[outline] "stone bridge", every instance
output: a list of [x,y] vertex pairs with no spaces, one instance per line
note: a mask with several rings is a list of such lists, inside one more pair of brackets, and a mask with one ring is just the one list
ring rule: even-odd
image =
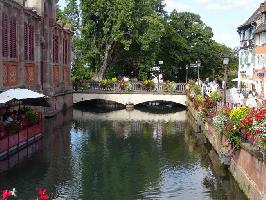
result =
[[163,85],[156,86],[148,90],[144,89],[140,87],[139,83],[133,83],[130,90],[126,91],[121,89],[117,86],[109,88],[103,88],[98,85],[97,86],[89,87],[85,89],[77,91],[73,94],[73,102],[74,104],[85,101],[94,100],[96,99],[110,101],[125,105],[126,106],[132,106],[143,103],[147,102],[162,101],[171,102],[179,104],[186,106],[185,83],[176,83],[174,89],[170,91],[166,91],[166,88],[163,87]]

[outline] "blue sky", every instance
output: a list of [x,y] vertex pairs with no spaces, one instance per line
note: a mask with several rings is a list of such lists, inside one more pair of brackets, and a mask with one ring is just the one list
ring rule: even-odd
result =
[[[165,0],[166,6],[166,10],[170,12],[174,9],[178,11],[187,11],[199,14],[206,25],[212,27],[214,34],[214,39],[218,42],[225,44],[231,47],[237,47],[239,44],[239,37],[237,31],[237,27],[246,21],[259,6],[263,1],[257,0]],[[60,5],[64,5],[65,0],[59,0]]]

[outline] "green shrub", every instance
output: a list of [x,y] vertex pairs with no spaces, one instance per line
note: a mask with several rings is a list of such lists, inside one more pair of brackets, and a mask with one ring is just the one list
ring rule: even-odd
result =
[[164,85],[164,91],[168,92],[173,93],[176,91],[176,86],[177,86],[175,82],[171,81],[173,82],[169,81],[166,81]]
[[222,96],[216,91],[212,91],[214,92],[211,92],[210,97],[211,98],[213,102],[220,102],[222,100]]
[[38,123],[38,114],[35,110],[31,109],[30,109],[26,111],[25,116],[27,120],[30,125],[33,125]]

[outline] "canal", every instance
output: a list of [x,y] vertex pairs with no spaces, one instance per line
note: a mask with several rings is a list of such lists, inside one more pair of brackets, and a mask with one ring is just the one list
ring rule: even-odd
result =
[[[246,198],[240,190],[228,171],[219,165],[218,157],[206,140],[201,134],[195,134],[188,122],[189,117],[184,109],[176,112],[160,114],[146,112],[139,110],[128,111],[120,110],[104,113],[89,109],[79,110],[74,109],[60,114],[56,117],[45,121],[44,137],[38,144],[27,150],[27,154],[18,155],[0,163],[2,170],[0,174],[0,188],[17,189],[17,199],[29,200],[37,197],[36,188],[46,188],[51,199],[81,199],[85,200],[94,199],[118,200],[149,199],[180,199],[184,200],[203,199],[216,199],[245,200]],[[9,167],[8,171],[3,170],[4,165]],[[14,159],[19,160],[15,163]]]

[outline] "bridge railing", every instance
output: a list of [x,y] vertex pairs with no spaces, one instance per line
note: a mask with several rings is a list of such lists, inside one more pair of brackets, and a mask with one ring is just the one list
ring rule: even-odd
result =
[[142,82],[125,82],[123,83],[117,82],[110,84],[107,85],[109,86],[104,86],[98,82],[91,82],[87,84],[87,86],[80,87],[79,86],[78,91],[90,92],[109,93],[107,92],[114,93],[168,93],[183,94],[185,93],[185,89],[186,83],[171,83],[171,85],[168,84],[170,83],[161,83],[148,86],[146,85]]

